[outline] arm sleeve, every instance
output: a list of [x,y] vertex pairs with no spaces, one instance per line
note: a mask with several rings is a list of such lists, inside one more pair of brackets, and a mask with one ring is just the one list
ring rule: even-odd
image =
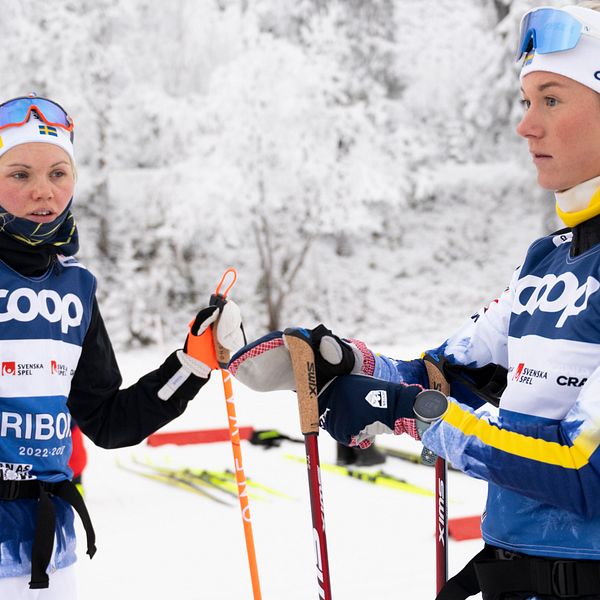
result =
[[[105,448],[117,448],[136,444],[161,427],[183,413],[189,401],[195,396],[206,380],[185,371],[175,353],[171,354],[159,368],[146,374],[134,385],[121,390],[122,379],[111,343],[97,304],[94,299],[91,321],[82,348],[82,353],[73,377],[68,403],[69,410],[82,431],[96,444]],[[168,382],[175,382],[172,393],[168,400],[158,398],[158,391]]]
[[600,442],[600,367],[592,375],[583,387],[576,403],[563,420],[557,423],[534,423],[526,420],[514,421],[508,415],[498,416],[483,413],[475,414],[469,407],[452,401],[445,416],[424,434],[423,442],[429,449],[446,458],[456,467],[473,476],[496,484],[531,498],[575,513],[586,518],[597,517],[600,513],[600,453],[598,449]]

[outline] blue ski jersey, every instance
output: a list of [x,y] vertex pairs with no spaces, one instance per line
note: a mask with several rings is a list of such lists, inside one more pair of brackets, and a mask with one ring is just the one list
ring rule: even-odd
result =
[[[24,277],[0,261],[0,478],[8,480],[26,480],[37,479],[54,482],[70,478],[72,474],[68,466],[71,450],[70,418],[67,403],[72,377],[75,372],[90,321],[95,289],[95,278],[73,258],[61,258],[44,276],[37,278]],[[36,500],[0,501],[0,577],[23,575],[30,573],[31,548],[35,527]],[[72,509],[61,500],[53,497],[57,515],[55,567],[61,568],[75,561],[75,539]]]
[[[507,387],[502,396],[498,414],[476,411],[482,403],[458,384],[452,386],[452,397],[447,414],[424,434],[423,444],[467,474],[488,481],[488,498],[481,526],[485,542],[513,551],[535,555],[600,560],[600,359],[600,245],[572,259],[570,253],[571,233],[545,237],[532,244],[521,267],[516,270],[507,290],[488,307],[475,315],[434,353],[443,353],[451,362],[478,367],[494,362],[508,369]],[[385,380],[426,383],[425,369],[420,361],[403,362],[377,356],[374,376]]]
[[569,254],[571,234],[544,237],[532,245],[521,268],[517,270],[506,292],[484,312],[478,314],[442,346],[444,354],[456,362],[477,367],[494,361],[508,368],[507,386],[501,400],[499,414],[476,413],[470,405],[453,400],[446,415],[424,434],[424,444],[470,475],[489,481],[487,504],[482,524],[483,537],[488,543],[514,551],[535,555],[599,560],[600,553],[600,386],[600,245],[572,259]]

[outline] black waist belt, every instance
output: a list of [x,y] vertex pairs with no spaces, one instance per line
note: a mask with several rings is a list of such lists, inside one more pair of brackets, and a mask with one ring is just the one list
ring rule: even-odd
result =
[[564,560],[506,553],[487,545],[484,549],[478,554],[456,575],[447,582],[435,600],[463,600],[482,591],[486,599],[502,598],[503,594],[522,594],[524,598],[533,595],[541,595],[553,598],[580,598],[591,596],[600,598],[600,561]]
[[28,586],[32,589],[49,588],[49,579],[46,571],[52,555],[56,524],[56,516],[51,497],[56,496],[70,504],[78,514],[85,529],[87,541],[87,554],[92,558],[96,551],[95,542],[95,535],[89,514],[82,497],[75,485],[70,481],[66,480],[54,483],[45,482],[37,480],[21,481],[14,481],[0,480],[0,501],[9,501],[21,499],[38,499],[36,528],[33,543],[31,560],[32,564],[31,579]]

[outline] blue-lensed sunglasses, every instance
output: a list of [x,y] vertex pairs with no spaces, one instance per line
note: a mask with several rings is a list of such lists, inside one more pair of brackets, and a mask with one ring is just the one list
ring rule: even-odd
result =
[[531,10],[521,19],[519,42],[516,59],[518,61],[526,54],[533,50],[540,54],[545,54],[573,49],[578,43],[582,35],[588,35],[600,39],[600,31],[595,31],[588,25],[583,23],[571,14],[556,8],[545,7]]
[[59,105],[53,101],[45,98],[34,96],[28,96],[26,97],[20,97],[9,100],[0,105],[0,130],[13,126],[21,126],[28,122],[32,111],[35,111],[41,120],[47,125],[62,128],[72,134],[74,127],[74,122],[64,109]]

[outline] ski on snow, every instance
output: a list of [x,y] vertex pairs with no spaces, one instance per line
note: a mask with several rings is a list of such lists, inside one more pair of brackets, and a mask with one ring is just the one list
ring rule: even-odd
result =
[[[320,467],[322,470],[358,480],[367,483],[404,491],[410,493],[431,497],[434,496],[434,492],[426,488],[410,483],[403,479],[380,470],[375,471],[356,468],[349,466],[342,466],[321,462]],[[289,454],[285,454],[285,458],[298,462],[305,463],[304,457]]]
[[201,482],[195,482],[179,476],[175,472],[171,473],[162,473],[155,470],[142,468],[133,464],[126,464],[117,460],[117,466],[121,469],[125,471],[147,479],[194,493],[223,505],[234,506],[233,502],[224,499],[209,489],[208,485]]
[[[126,465],[118,462],[119,467],[125,470],[141,476],[210,498],[223,504],[234,505],[234,503],[226,500],[217,494],[223,494],[232,498],[237,498],[237,487],[235,474],[229,470],[219,471],[186,467],[180,467],[176,468],[152,462],[149,458],[142,460],[134,456],[131,465]],[[266,494],[291,500],[291,496],[247,477],[246,482],[248,487]],[[257,500],[263,500],[267,499],[264,495],[251,491],[248,495]]]

